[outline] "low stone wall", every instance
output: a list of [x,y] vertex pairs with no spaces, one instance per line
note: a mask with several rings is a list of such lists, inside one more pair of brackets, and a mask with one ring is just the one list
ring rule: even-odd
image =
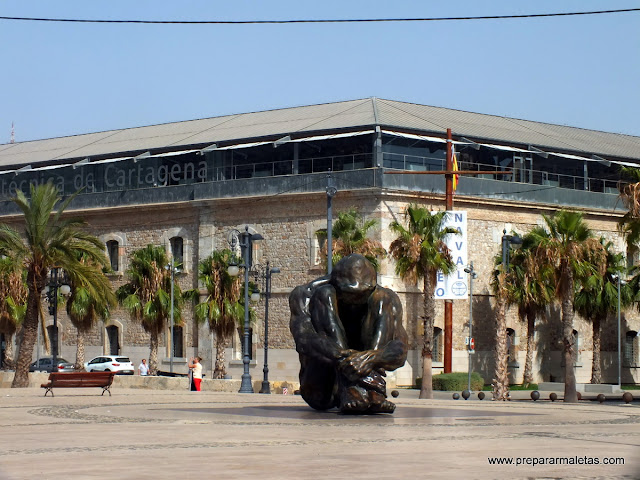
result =
[[[149,389],[158,390],[189,390],[190,386],[187,377],[181,377],[147,376],[146,377],[136,376],[125,376],[119,375],[115,377],[113,387]],[[241,384],[241,379],[210,379],[204,378],[201,385],[202,391],[209,391],[234,393],[239,391]],[[292,394],[300,388],[298,382],[274,381],[270,383],[272,393],[282,394],[285,387],[288,394]],[[262,386],[262,380],[253,380],[252,385],[255,393],[259,392]]]
[[[172,390],[189,390],[188,378],[183,377],[145,376],[115,375],[113,389],[115,393],[118,388],[131,389]],[[210,379],[204,378],[202,384],[202,391],[209,391],[233,393],[240,391],[241,379],[236,380]],[[300,388],[298,382],[272,381],[271,386],[271,393],[282,394],[284,388],[287,388],[287,393],[292,394]],[[49,373],[29,373],[29,387],[38,387],[47,382]],[[10,388],[14,377],[14,372],[0,372],[0,388]],[[254,392],[258,393],[263,385],[261,379],[252,381]]]
[[[40,385],[47,382],[49,374],[47,373],[37,372],[39,373],[29,373],[29,387],[40,387]],[[10,388],[14,378],[14,372],[0,371],[0,388]]]
[[[606,384],[592,384],[576,383],[576,391],[581,393],[600,394],[598,393],[609,394],[619,394],[624,391],[616,385]],[[538,384],[538,389],[541,391],[551,391],[564,392],[564,383],[560,382],[542,382]]]

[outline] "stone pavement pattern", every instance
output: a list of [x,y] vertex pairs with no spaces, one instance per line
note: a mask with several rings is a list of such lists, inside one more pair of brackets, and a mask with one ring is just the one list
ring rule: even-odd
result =
[[[578,478],[640,479],[640,404],[582,402],[576,405],[525,401],[501,403],[473,400],[452,401],[449,394],[430,401],[418,400],[412,391],[401,391],[395,415],[346,416],[333,412],[314,412],[298,396],[125,389],[114,389],[112,397],[100,396],[99,389],[59,389],[54,398],[44,398],[42,389],[0,389],[0,480],[41,479],[202,479],[291,478],[320,479],[433,478],[495,479]],[[588,457],[623,457],[625,465],[563,465],[527,466],[489,465],[488,457]]]

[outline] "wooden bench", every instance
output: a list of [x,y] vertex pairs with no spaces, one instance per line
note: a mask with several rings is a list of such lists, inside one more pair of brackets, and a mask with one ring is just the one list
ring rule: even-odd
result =
[[74,372],[72,373],[50,373],[47,383],[41,385],[42,388],[45,388],[45,397],[50,392],[54,397],[53,388],[71,388],[98,387],[102,388],[102,395],[107,391],[111,397],[110,389],[116,372]]

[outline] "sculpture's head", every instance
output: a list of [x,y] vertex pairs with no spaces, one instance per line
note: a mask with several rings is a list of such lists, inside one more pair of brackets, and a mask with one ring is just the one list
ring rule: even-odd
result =
[[359,254],[351,254],[338,262],[334,267],[331,274],[331,283],[336,290],[338,297],[349,302],[360,303],[365,303],[375,288],[377,283],[377,275],[374,267],[365,257]]

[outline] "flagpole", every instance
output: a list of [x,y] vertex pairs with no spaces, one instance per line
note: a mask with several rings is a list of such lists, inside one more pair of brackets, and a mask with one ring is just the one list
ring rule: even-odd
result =
[[458,172],[459,170],[456,151],[455,150],[455,145],[452,145],[452,167],[453,175],[452,188],[453,194],[454,196],[457,189],[459,178]]
[[[452,373],[452,335],[453,323],[452,319],[453,315],[453,300],[445,300],[444,311],[444,373]],[[453,173],[446,173],[445,176],[446,181],[445,188],[446,211],[453,211]],[[452,172],[453,167],[452,150],[452,132],[450,128],[447,128],[446,172]]]

